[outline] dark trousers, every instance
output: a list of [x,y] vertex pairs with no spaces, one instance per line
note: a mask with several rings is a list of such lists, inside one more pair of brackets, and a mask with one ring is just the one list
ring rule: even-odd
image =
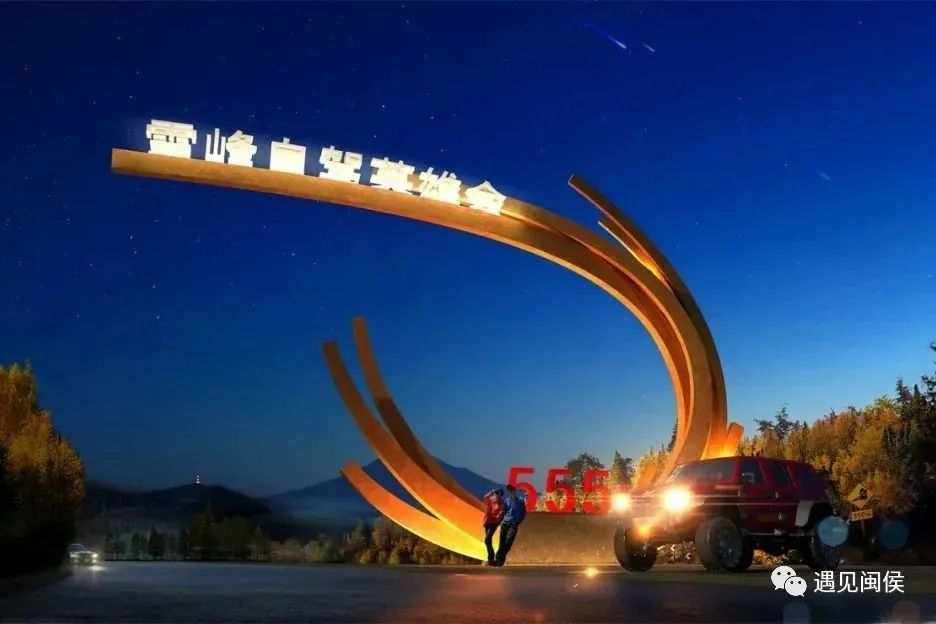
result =
[[489,524],[484,526],[484,530],[485,536],[484,540],[487,550],[487,559],[488,563],[493,563],[495,560],[495,552],[493,548],[493,536],[498,527],[498,524]]
[[498,550],[495,558],[497,563],[501,564],[505,563],[506,557],[510,550],[516,537],[518,529],[518,525],[513,523],[503,523],[501,527]]

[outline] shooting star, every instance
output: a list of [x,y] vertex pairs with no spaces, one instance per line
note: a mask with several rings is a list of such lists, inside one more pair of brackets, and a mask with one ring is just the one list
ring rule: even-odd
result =
[[[631,51],[631,46],[612,35],[607,31],[592,21],[586,21],[585,26],[592,29],[597,33],[611,42],[618,47],[627,51]],[[633,43],[635,41],[651,53],[656,53],[657,49],[645,42],[637,39],[634,33],[622,28],[625,38]]]
[[619,47],[624,50],[629,50],[628,46],[624,43],[616,38],[606,31],[592,22],[586,22],[586,27],[591,28],[604,37]]
[[818,175],[822,178],[827,181],[831,181],[831,177],[829,175],[822,171],[817,171]]

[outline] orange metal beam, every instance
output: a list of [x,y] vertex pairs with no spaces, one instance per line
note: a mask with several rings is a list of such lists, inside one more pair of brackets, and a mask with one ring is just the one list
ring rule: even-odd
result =
[[449,525],[415,508],[393,495],[375,481],[356,463],[350,462],[340,472],[356,490],[373,506],[402,527],[424,539],[466,556],[483,560],[486,556],[486,551],[482,542],[476,539],[462,538],[458,533],[452,532]]
[[715,343],[709,327],[695,299],[677,271],[650,238],[610,200],[579,176],[572,175],[568,184],[598,209],[605,217],[599,222],[615,239],[664,282],[675,294],[685,309],[703,343],[712,377],[713,415],[703,457],[714,457],[723,456],[723,449],[726,445],[727,407],[726,387],[723,372]]
[[[378,456],[398,482],[430,513],[446,523],[464,538],[481,539],[483,532],[482,525],[483,513],[476,508],[455,497],[413,461],[388,431],[375,419],[356,386],[342,359],[336,343],[330,342],[323,345],[323,352],[337,389],[357,426]],[[448,548],[448,543],[441,544]]]
[[432,455],[421,444],[399,410],[383,378],[373,351],[365,319],[357,316],[353,321],[353,332],[355,344],[366,384],[382,419],[393,436],[410,458],[452,494],[483,512],[485,506],[478,498],[466,490],[446,472]]

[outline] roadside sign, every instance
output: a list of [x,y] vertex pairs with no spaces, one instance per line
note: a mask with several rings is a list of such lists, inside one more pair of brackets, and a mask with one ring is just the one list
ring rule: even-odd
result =
[[873,515],[873,509],[863,509],[856,511],[850,513],[850,521],[855,522],[872,519]]
[[856,508],[860,510],[867,506],[870,501],[872,494],[863,484],[859,483],[851,492],[847,497],[847,501],[853,505]]

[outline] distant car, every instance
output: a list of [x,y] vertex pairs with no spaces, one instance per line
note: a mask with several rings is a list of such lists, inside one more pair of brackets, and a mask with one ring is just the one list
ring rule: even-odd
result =
[[812,466],[806,463],[765,457],[738,456],[689,462],[678,466],[663,485],[635,495],[617,494],[613,506],[620,518],[614,538],[615,555],[622,566],[633,571],[645,571],[655,564],[658,546],[693,541],[701,562],[707,570],[730,572],[743,571],[751,565],[755,548],[772,555],[781,555],[796,550],[814,570],[834,570],[840,562],[840,545],[844,540],[845,523],[835,516],[825,493],[825,485]]
[[94,565],[98,560],[100,556],[96,553],[87,549],[84,545],[75,542],[68,547],[70,562],[79,565]]

